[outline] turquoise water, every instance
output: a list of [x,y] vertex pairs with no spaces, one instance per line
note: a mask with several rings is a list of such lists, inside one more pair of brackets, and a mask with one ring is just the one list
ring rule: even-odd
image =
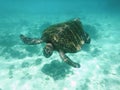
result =
[[[119,0],[72,0],[60,0],[62,1],[56,0],[0,0],[0,90],[120,90],[120,11]],[[42,51],[45,44],[35,45],[30,46],[25,44],[20,40],[19,35],[24,34],[31,37],[40,37],[44,29],[49,26],[57,23],[66,21],[75,17],[79,17],[83,25],[84,30],[89,33],[90,37],[91,37],[91,41],[90,45],[86,45],[82,48],[80,52],[76,53],[69,53],[67,54],[72,60],[81,64],[81,68],[73,68],[66,65],[60,58],[58,52],[54,52],[54,54],[49,58],[44,58]]]

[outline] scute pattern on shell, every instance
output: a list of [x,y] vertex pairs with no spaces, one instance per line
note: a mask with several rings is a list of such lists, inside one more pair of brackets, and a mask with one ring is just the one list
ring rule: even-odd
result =
[[68,53],[73,53],[79,51],[81,47],[84,43],[83,37],[84,31],[82,27],[82,25],[80,21],[75,21],[71,20],[71,21],[66,22],[54,25],[51,26],[46,29],[43,33],[42,38],[44,38],[45,42],[50,43],[52,43],[54,47],[55,50],[59,50],[60,49],[64,51],[65,53],[70,52]]

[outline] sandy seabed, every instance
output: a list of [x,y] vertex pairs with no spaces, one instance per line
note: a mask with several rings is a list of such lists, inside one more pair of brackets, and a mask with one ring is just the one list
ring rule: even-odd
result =
[[[119,90],[120,88],[120,36],[119,38],[120,32],[120,20],[119,16],[115,15],[103,14],[104,15],[98,14],[89,14],[81,13],[83,14],[70,16],[68,15],[62,15],[58,16],[52,15],[48,16],[42,15],[31,15],[21,14],[5,16],[1,16],[0,19],[0,55],[0,90]],[[79,63],[81,64],[81,68],[73,68],[64,63],[60,58],[58,53],[56,52],[49,58],[45,58],[42,53],[42,50],[45,44],[31,46],[23,44],[19,37],[21,33],[31,37],[37,37],[41,36],[43,30],[47,27],[53,24],[65,21],[75,17],[80,17],[81,20],[83,24],[85,31],[89,33],[91,38],[91,43],[92,44],[83,46],[80,52],[73,54],[68,53],[67,55],[74,61]]]

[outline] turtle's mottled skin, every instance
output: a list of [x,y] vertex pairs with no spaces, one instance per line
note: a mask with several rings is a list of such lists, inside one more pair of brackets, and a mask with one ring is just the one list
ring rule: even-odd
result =
[[30,38],[23,35],[20,35],[21,38],[24,43],[31,45],[40,44],[41,42],[45,42],[47,43],[45,49],[44,47],[43,53],[45,57],[50,57],[52,55],[53,51],[54,50],[58,51],[60,55],[60,56],[64,62],[65,61],[68,64],[76,68],[79,68],[80,66],[79,64],[72,61],[69,57],[64,54],[67,53],[74,53],[80,50],[83,44],[84,45],[86,43],[90,43],[90,38],[88,34],[84,31],[81,23],[79,19],[78,18],[65,22],[54,25],[52,25],[46,29],[44,31],[41,38]]

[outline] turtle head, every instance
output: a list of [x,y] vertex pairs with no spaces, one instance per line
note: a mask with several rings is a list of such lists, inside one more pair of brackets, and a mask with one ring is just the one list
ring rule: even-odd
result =
[[43,50],[43,55],[47,58],[48,58],[52,55],[53,51],[53,45],[51,43],[47,43]]
[[84,35],[84,39],[85,43],[89,44],[91,41],[90,37],[89,37],[88,33],[85,32]]

